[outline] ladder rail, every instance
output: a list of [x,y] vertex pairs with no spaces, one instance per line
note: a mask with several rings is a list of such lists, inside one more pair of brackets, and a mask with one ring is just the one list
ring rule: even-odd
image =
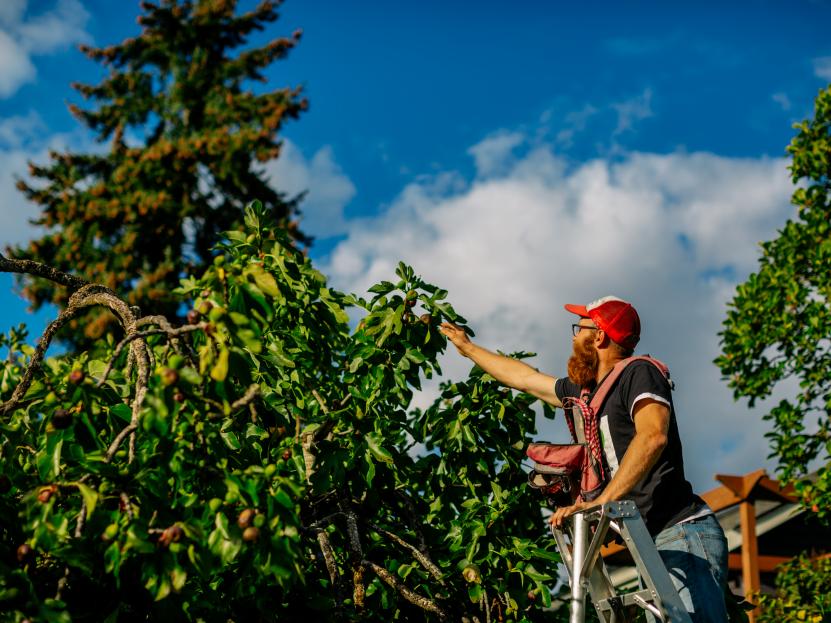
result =
[[[570,531],[550,527],[568,573],[571,592],[570,607],[570,623],[585,623],[585,602],[588,592],[599,617],[605,623],[622,623],[626,620],[625,609],[634,606],[650,612],[663,622],[692,623],[690,618],[634,502],[628,500],[610,503],[572,515],[570,519]],[[600,552],[610,529],[622,538],[634,561],[644,588],[637,592],[621,594],[617,593]]]

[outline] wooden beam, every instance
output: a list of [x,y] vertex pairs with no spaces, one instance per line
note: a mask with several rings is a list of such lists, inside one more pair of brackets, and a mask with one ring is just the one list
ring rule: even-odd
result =
[[718,474],[714,477],[726,487],[736,494],[739,498],[743,500],[749,497],[752,490],[756,485],[761,480],[767,476],[765,469],[760,469],[742,476],[737,476]]
[[[759,572],[774,572],[777,566],[792,560],[792,557],[786,556],[781,556],[760,555],[757,556]],[[735,571],[743,569],[741,553],[730,553],[728,556],[728,568]]]
[[[743,584],[745,596],[748,601],[753,601],[760,588],[760,582],[755,509],[752,501],[745,500],[740,505],[740,519],[742,538],[742,546],[741,555]],[[754,623],[758,609],[748,612],[749,623]]]

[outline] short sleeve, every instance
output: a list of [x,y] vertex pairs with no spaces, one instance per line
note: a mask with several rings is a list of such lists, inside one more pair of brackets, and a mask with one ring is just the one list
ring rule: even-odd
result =
[[669,383],[657,367],[647,361],[639,361],[630,365],[620,382],[621,397],[631,418],[633,416],[634,408],[640,400],[651,399],[671,407],[671,389]]
[[560,401],[562,402],[564,398],[571,397],[580,397],[580,387],[575,384],[566,376],[557,379],[555,383],[555,394]]

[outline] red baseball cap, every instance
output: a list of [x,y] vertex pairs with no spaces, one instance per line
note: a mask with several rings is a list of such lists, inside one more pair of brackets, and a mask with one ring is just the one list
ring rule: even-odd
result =
[[591,319],[597,327],[601,329],[616,343],[626,348],[634,348],[640,339],[640,319],[634,307],[629,303],[613,296],[606,296],[584,306],[568,304],[564,306],[566,310],[581,317]]

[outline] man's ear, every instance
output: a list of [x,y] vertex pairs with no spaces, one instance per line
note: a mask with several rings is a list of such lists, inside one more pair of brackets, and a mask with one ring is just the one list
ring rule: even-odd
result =
[[595,340],[594,340],[596,348],[604,347],[608,347],[611,340],[606,333],[602,329],[598,329],[595,333]]

